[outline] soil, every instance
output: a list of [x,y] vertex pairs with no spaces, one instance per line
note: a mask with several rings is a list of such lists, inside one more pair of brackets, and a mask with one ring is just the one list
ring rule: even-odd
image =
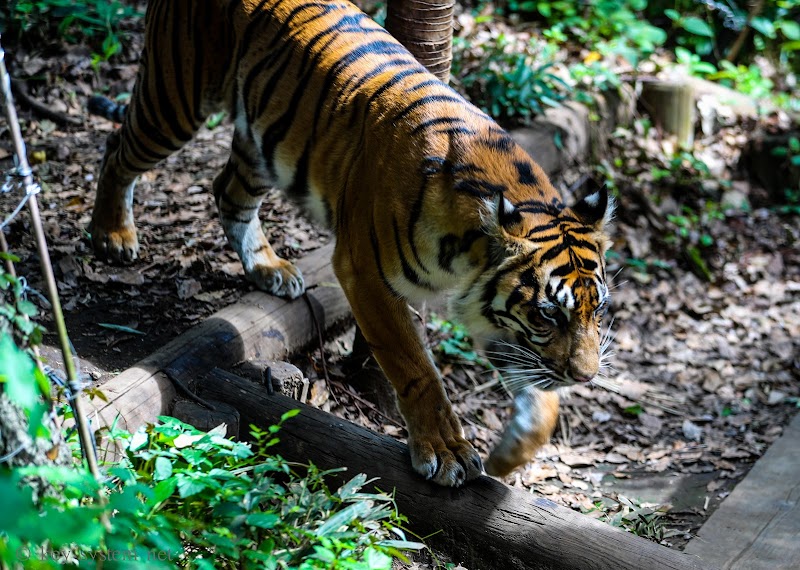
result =
[[[535,460],[506,479],[508,483],[680,549],[782,430],[798,407],[800,392],[800,218],[756,199],[764,193],[736,177],[736,156],[723,154],[721,173],[758,207],[721,209],[704,227],[713,242],[702,251],[711,281],[684,252],[678,230],[665,216],[690,200],[674,200],[677,181],[668,192],[638,188],[634,175],[619,180],[620,210],[609,271],[616,276],[610,313],[616,354],[602,386],[574,388],[564,396],[559,429]],[[209,186],[227,159],[231,127],[205,128],[191,144],[140,179],[134,206],[142,249],[140,259],[128,267],[110,266],[93,258],[87,230],[105,137],[115,125],[84,113],[85,99],[95,91],[131,92],[139,36],[133,33],[126,53],[113,64],[101,63],[95,72],[89,64],[90,51],[82,46],[62,46],[57,53],[22,48],[13,56],[13,73],[28,80],[29,92],[47,106],[81,120],[80,126],[61,126],[21,108],[23,132],[42,192],[38,197],[68,328],[88,380],[107,380],[251,289],[217,221]],[[429,319],[429,340],[467,435],[485,457],[495,443],[510,412],[510,400],[496,373],[466,352],[453,356],[445,323]],[[402,439],[403,429],[341,387],[345,369],[342,358],[352,343],[352,333],[328,341],[326,348],[297,356],[295,362],[311,380],[310,403],[358,423]],[[292,260],[333,239],[275,193],[267,197],[260,213],[264,227],[278,253]],[[29,220],[24,212],[5,228],[10,250],[21,258],[17,268],[31,286],[30,297],[42,307],[42,322],[52,332],[48,310],[35,291],[43,291]],[[650,155],[667,152],[659,138],[632,131],[619,137],[616,156],[635,161],[631,147]],[[714,135],[701,150],[733,137],[726,148],[742,148],[735,138],[749,132],[740,124]],[[0,194],[0,211],[5,217],[21,199],[13,185]],[[11,168],[10,143],[4,124],[0,122],[0,167]],[[320,358],[326,357],[333,384],[326,384]],[[575,172],[556,182],[567,188]],[[53,334],[46,335],[45,344],[55,346]],[[642,197],[653,202],[643,209]]]

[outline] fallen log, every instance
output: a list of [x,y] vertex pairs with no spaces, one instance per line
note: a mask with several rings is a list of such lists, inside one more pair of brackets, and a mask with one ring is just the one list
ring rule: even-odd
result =
[[347,479],[360,472],[379,479],[374,486],[384,491],[394,491],[399,511],[409,518],[409,528],[433,547],[449,554],[453,560],[473,570],[542,570],[546,569],[583,570],[652,570],[708,568],[697,559],[663,547],[574,512],[533,494],[512,488],[485,476],[459,489],[442,488],[424,480],[411,469],[407,448],[404,444],[278,394],[269,395],[266,388],[216,368],[197,384],[201,396],[228,403],[239,411],[243,424],[265,428],[277,422],[283,413],[299,408],[301,413],[285,423],[279,434],[280,443],[271,449],[290,461],[311,462],[323,469],[348,467]]
[[554,178],[568,168],[587,163],[591,157],[602,158],[607,154],[608,143],[616,127],[630,124],[633,117],[635,102],[630,89],[626,88],[618,92],[608,91],[596,95],[593,109],[576,102],[569,102],[557,107],[547,109],[535,118],[529,126],[516,128],[509,132],[512,137],[542,168],[549,177]]
[[[158,415],[169,413],[171,404],[176,395],[176,382],[180,382],[179,386],[188,385],[214,367],[231,367],[242,361],[254,359],[275,360],[283,359],[317,339],[317,329],[308,304],[301,298],[290,302],[261,292],[251,292],[234,304],[224,308],[122,373],[98,387],[109,400],[98,405],[96,401],[87,404],[95,408],[102,426],[110,426],[119,415],[119,427],[132,431],[146,423],[154,421]],[[308,298],[320,327],[326,330],[350,317],[349,305],[334,275],[330,262],[332,244],[315,251],[297,262],[309,287]],[[164,371],[168,371],[175,381],[171,381]]]

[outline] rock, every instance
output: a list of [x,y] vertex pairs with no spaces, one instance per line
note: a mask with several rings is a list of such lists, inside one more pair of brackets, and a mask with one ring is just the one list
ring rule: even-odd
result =
[[682,423],[682,429],[684,436],[687,439],[691,441],[700,441],[703,433],[703,429],[699,426],[687,419]]
[[724,191],[720,200],[720,205],[723,211],[728,211],[747,212],[751,210],[751,207],[748,196],[745,192],[735,188],[732,188]]
[[768,405],[776,405],[782,403],[786,397],[785,393],[778,390],[774,390],[769,393],[768,398]]

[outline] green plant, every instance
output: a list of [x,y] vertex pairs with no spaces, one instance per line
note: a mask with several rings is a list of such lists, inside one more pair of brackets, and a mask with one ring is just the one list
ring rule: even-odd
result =
[[741,64],[737,65],[725,60],[721,60],[719,72],[711,73],[706,76],[709,80],[716,81],[728,86],[739,92],[750,96],[756,99],[760,99],[770,97],[773,91],[774,85],[773,81],[763,76],[761,69],[756,65],[752,64],[747,66]]
[[[389,495],[361,491],[370,481],[358,474],[332,493],[325,482],[336,470],[323,472],[314,467],[291,464],[268,453],[280,426],[264,431],[253,430],[253,446],[225,439],[223,427],[205,434],[173,418],[161,417],[158,423],[131,434],[112,427],[108,436],[126,445],[121,463],[105,465],[110,479],[102,484],[107,496],[106,505],[85,499],[98,493],[101,485],[85,472],[67,468],[37,467],[0,471],[0,489],[6,508],[0,512],[0,561],[13,568],[15,563],[26,559],[40,568],[58,568],[57,559],[73,560],[80,567],[94,567],[100,561],[107,568],[191,568],[206,569],[243,567],[362,570],[390,567],[392,556],[404,557],[402,550],[422,548],[422,544],[407,541],[400,528],[402,522]],[[60,485],[61,495],[36,502],[20,481],[35,474]],[[103,515],[110,517],[109,526],[102,525]]]
[[488,367],[489,365],[488,361],[480,357],[473,347],[472,341],[467,332],[461,325],[441,318],[435,314],[431,314],[427,327],[436,337],[435,344],[436,350],[447,357],[457,360],[469,362]]
[[800,138],[796,137],[790,137],[787,143],[787,146],[778,146],[771,150],[772,155],[780,157],[786,157],[791,165],[795,167],[800,167]]
[[717,72],[716,66],[709,62],[703,61],[699,55],[684,47],[678,46],[675,49],[676,62],[686,68],[691,75],[704,77]]
[[116,0],[85,0],[79,3],[72,0],[11,0],[8,6],[3,27],[15,31],[19,35],[26,33],[35,33],[38,37],[45,38],[53,31],[60,37],[70,42],[88,41],[96,51],[93,55],[93,64],[107,60],[120,50],[119,25],[124,18],[139,17],[143,15],[127,3]]
[[701,55],[710,54],[714,46],[714,41],[716,34],[714,27],[708,23],[707,19],[692,15],[686,15],[686,13],[673,9],[667,9],[664,13],[672,21],[675,27],[687,32],[679,37],[679,42],[685,45],[691,45],[694,52]]
[[[41,344],[44,329],[32,320],[38,313],[36,306],[27,298],[28,288],[26,281],[0,268],[0,336],[8,336],[13,338],[18,345],[25,347]],[[20,261],[18,257],[0,251],[0,262],[7,260],[16,263]]]
[[512,122],[528,122],[533,115],[543,112],[545,106],[557,106],[566,99],[569,86],[551,71],[554,62],[547,60],[551,50],[542,49],[532,41],[520,51],[512,38],[501,33],[493,43],[481,46],[481,53],[473,58],[477,65],[468,63],[470,56],[467,52],[470,46],[468,41],[462,38],[455,38],[452,76],[460,78],[460,84],[472,102],[499,121]]
[[647,0],[588,0],[585,4],[558,0],[532,2],[508,3],[505,11],[537,12],[545,21],[549,28],[543,32],[544,36],[558,42],[575,41],[585,47],[593,50],[602,47],[604,51],[625,57],[634,65],[645,56],[653,52],[657,46],[663,44],[666,38],[666,33],[641,17],[641,11],[647,7]]
[[[405,520],[397,513],[391,495],[361,491],[369,482],[364,474],[353,477],[334,492],[327,487],[330,476],[342,470],[321,471],[315,467],[292,464],[270,453],[281,425],[252,431],[253,445],[224,438],[224,426],[204,433],[171,417],[164,417],[132,434],[112,426],[106,434],[109,441],[123,448],[122,457],[102,466],[106,479],[100,482],[83,469],[45,465],[10,468],[0,463],[0,491],[4,508],[0,510],[0,566],[4,568],[59,568],[66,563],[82,568],[188,568],[207,569],[248,567],[351,570],[390,569],[393,556],[405,559],[403,551],[422,548],[422,544],[407,541],[401,527]],[[49,408],[50,385],[29,354],[16,346],[9,333],[0,334],[0,384],[10,400],[26,412],[33,437],[46,437],[41,420]],[[47,493],[34,493],[29,482],[33,479],[48,481]],[[281,423],[298,413],[294,410],[281,417]]]
[[712,221],[724,219],[725,215],[721,211],[718,203],[708,200],[705,204],[703,211],[699,213],[688,206],[684,206],[682,214],[666,216],[668,220],[674,227],[672,235],[666,237],[666,241],[675,243],[681,246],[693,271],[700,277],[708,281],[714,278],[704,258],[703,251],[714,245],[715,241],[709,230],[709,226]]
[[641,502],[619,494],[613,499],[609,497],[595,502],[589,511],[600,511],[599,520],[608,524],[649,540],[660,542],[670,534],[665,527],[663,516],[668,511],[669,506]]
[[[771,153],[776,156],[785,158],[790,168],[800,169],[800,138],[796,137],[790,137],[786,146],[779,146],[772,149]],[[790,214],[800,214],[800,182],[795,188],[784,188],[784,194],[786,203],[779,206],[778,209],[781,213]]]

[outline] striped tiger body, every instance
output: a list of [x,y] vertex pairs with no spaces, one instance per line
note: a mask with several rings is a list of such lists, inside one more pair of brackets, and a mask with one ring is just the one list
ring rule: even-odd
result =
[[[604,190],[567,209],[542,171],[495,122],[425,70],[397,41],[350,3],[319,0],[152,0],[147,6],[145,47],[136,84],[120,130],[110,135],[99,178],[91,229],[97,254],[121,263],[133,260],[139,252],[131,205],[136,178],[189,141],[211,111],[229,110],[235,126],[229,161],[212,185],[220,221],[250,280],[265,291],[292,299],[302,294],[305,283],[296,267],[276,255],[264,235],[256,213],[269,187],[277,186],[336,232],[333,267],[374,355],[397,391],[399,407],[407,423],[413,467],[441,485],[458,486],[482,473],[482,461],[464,436],[434,365],[414,327],[407,304],[448,292],[455,316],[478,337],[503,339],[523,348],[530,365],[545,370],[547,388],[591,380],[599,366],[599,321],[608,300],[603,257],[607,244],[604,228],[612,209]],[[530,404],[516,414],[518,421],[489,461],[490,472],[501,473],[530,458],[531,450],[549,437],[559,408],[556,393],[525,387]],[[95,99],[93,108],[109,115]]]

